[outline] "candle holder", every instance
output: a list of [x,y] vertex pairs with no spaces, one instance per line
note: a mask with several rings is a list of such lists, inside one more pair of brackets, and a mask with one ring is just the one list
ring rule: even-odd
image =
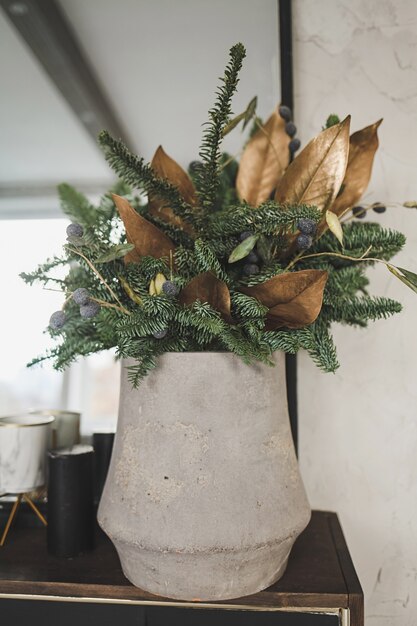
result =
[[11,526],[16,516],[22,501],[26,502],[41,521],[46,526],[46,520],[33,501],[33,493],[44,487],[46,480],[46,454],[50,437],[50,429],[54,420],[53,416],[38,416],[27,414],[0,418],[0,497],[8,495],[17,496],[13,505],[0,540],[0,547],[4,545]]

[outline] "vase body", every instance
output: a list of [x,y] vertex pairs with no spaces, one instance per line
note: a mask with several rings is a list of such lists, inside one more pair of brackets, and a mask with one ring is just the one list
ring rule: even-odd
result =
[[128,381],[126,367],[133,363],[128,359],[123,362],[118,426],[111,463],[98,514],[99,523],[115,545],[126,577],[135,585],[149,592],[171,598],[187,600],[224,600],[252,594],[271,585],[283,574],[292,545],[310,519],[310,510],[300,476],[291,436],[287,405],[284,354],[274,354],[276,368],[260,364],[248,366],[232,353],[203,352],[199,353],[167,353],[158,358],[158,365],[134,391]]

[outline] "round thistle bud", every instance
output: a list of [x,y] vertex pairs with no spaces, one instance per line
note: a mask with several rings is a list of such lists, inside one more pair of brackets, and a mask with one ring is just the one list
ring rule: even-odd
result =
[[90,298],[89,291],[85,288],[78,288],[73,292],[72,297],[74,301],[77,305],[85,305],[89,302]]
[[281,105],[279,108],[279,114],[286,122],[290,121],[292,117],[292,113],[291,109],[287,106],[285,105]]
[[372,205],[372,207],[373,211],[377,213],[384,213],[386,210],[386,206],[385,206],[378,202],[377,202]]
[[356,206],[352,208],[352,212],[354,216],[355,217],[360,219],[364,218],[366,214],[366,210],[362,207],[360,206]]
[[100,310],[100,306],[97,302],[93,301],[89,301],[88,303],[81,306],[80,307],[80,313],[81,317],[88,319],[95,317],[99,312]]
[[259,259],[259,257],[256,251],[253,250],[246,256],[245,261],[247,261],[249,263],[258,263]]
[[60,310],[55,312],[51,315],[49,322],[49,326],[53,329],[59,329],[63,327],[66,321],[66,315],[64,311]]
[[245,231],[241,233],[240,232],[239,239],[241,241],[243,241],[254,234],[252,231]]
[[285,125],[285,130],[288,136],[292,138],[293,137],[294,137],[297,131],[295,124],[291,121]]
[[166,329],[163,329],[156,331],[153,333],[153,337],[156,339],[162,339],[167,335],[168,331],[167,327]]
[[299,150],[301,143],[299,139],[298,138],[294,138],[290,141],[289,146],[289,148],[292,154]]
[[174,297],[177,296],[179,292],[179,288],[177,284],[176,285],[173,281],[167,280],[162,284],[162,292],[168,296]]
[[302,218],[297,222],[297,227],[300,232],[305,235],[314,235],[317,229],[317,225],[316,224],[313,220],[306,218]]
[[255,275],[259,273],[260,270],[258,265],[257,265],[253,263],[248,263],[243,266],[243,271],[244,275],[249,276]]
[[305,250],[312,246],[312,237],[303,233],[301,233],[297,236],[296,241],[298,249]]
[[82,237],[84,233],[84,229],[83,228],[80,224],[76,223],[72,223],[68,225],[66,229],[66,233],[68,237],[78,237],[78,238]]

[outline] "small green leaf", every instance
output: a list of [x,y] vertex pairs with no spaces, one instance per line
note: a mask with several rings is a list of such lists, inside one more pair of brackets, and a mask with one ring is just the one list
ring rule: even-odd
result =
[[334,213],[328,210],[327,210],[325,215],[326,221],[330,231],[334,234],[340,243],[343,248],[343,232],[338,216]]
[[258,240],[259,235],[251,235],[245,239],[237,246],[234,249],[231,253],[228,260],[230,264],[231,263],[237,262],[245,257],[252,251]]
[[246,112],[242,112],[230,121],[224,128],[222,132],[222,133],[223,138],[225,136],[229,133],[245,118]]
[[398,267],[388,264],[387,263],[387,267],[392,274],[393,274],[406,285],[415,292],[417,293],[417,274],[403,268]]
[[127,243],[125,244],[118,244],[113,246],[95,260],[96,263],[106,263],[124,257],[128,252],[132,251],[135,247],[133,244]]
[[272,250],[273,242],[266,237],[265,235],[261,234],[258,240],[257,245],[257,250],[264,263],[268,263],[272,257]]
[[404,203],[403,201],[403,206],[407,208],[417,208],[417,201],[405,201]]
[[257,103],[257,96],[255,96],[250,102],[248,105],[246,110],[244,114],[244,119],[243,130],[245,129],[247,125],[254,116],[256,111]]

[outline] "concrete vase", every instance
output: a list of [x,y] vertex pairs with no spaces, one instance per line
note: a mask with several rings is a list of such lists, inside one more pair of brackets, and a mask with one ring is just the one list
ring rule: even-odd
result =
[[300,476],[291,437],[287,407],[284,354],[278,352],[274,356],[276,367],[261,365],[248,366],[232,353],[203,352],[199,353],[168,353],[159,358],[158,367],[149,374],[137,390],[132,389],[127,377],[126,367],[130,361],[123,362],[118,426],[112,459],[98,514],[99,523],[116,546],[125,575],[133,584],[149,592],[175,599],[212,601],[230,599],[252,594],[269,586],[282,576],[294,541],[310,520],[310,509]]

